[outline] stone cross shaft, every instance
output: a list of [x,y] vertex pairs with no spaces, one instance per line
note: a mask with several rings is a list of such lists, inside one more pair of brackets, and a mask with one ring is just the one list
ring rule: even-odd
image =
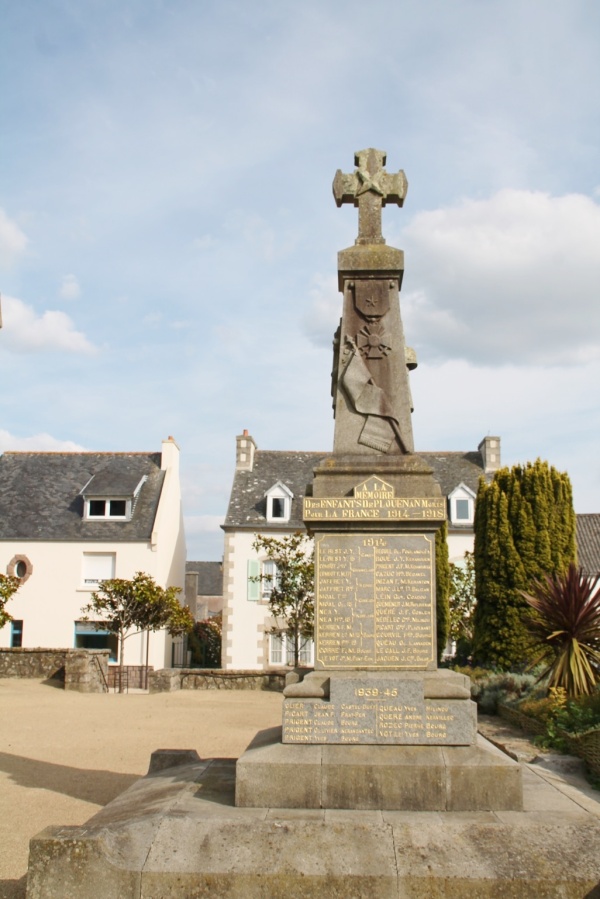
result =
[[388,174],[383,167],[386,162],[386,152],[370,148],[356,152],[354,162],[357,167],[354,173],[344,174],[338,168],[333,183],[333,194],[338,207],[345,203],[352,203],[359,208],[359,230],[356,244],[383,244],[381,210],[388,202],[402,206],[406,195],[408,184],[403,170],[395,174]]

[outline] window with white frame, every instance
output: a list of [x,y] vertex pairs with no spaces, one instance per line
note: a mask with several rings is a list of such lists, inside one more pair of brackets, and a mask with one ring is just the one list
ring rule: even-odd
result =
[[84,586],[93,589],[97,587],[100,581],[115,578],[116,557],[116,553],[83,553],[83,565],[82,580]]
[[271,560],[264,560],[261,565],[261,592],[263,600],[268,600],[270,597],[273,589],[279,586],[279,573],[275,562]]
[[131,517],[131,509],[132,505],[131,500],[119,498],[101,498],[91,499],[85,499],[85,517],[88,519],[106,519],[129,520]]
[[[274,665],[279,665],[294,666],[294,643],[293,638],[282,632],[278,632],[269,634],[269,664]],[[301,637],[299,647],[299,664],[309,666],[313,664],[313,659],[314,645],[312,639]]]
[[247,565],[247,575],[248,579],[247,588],[247,600],[257,602],[261,600],[268,601],[274,587],[279,585],[279,572],[278,574],[276,563],[270,560],[249,559]]
[[289,521],[291,514],[291,506],[293,494],[289,488],[279,480],[265,493],[266,503],[266,520],[272,522],[284,522]]
[[472,525],[474,522],[475,498],[475,493],[462,482],[449,496],[449,511],[451,524],[458,526],[463,525]]

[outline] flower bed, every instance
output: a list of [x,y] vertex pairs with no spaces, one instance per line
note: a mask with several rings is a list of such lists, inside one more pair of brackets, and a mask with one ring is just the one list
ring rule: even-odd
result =
[[[593,774],[600,776],[600,728],[593,728],[580,734],[573,734],[564,730],[560,730],[560,736],[567,744],[571,753],[583,759]],[[503,704],[498,704],[498,715],[508,721],[516,725],[526,732],[541,736],[547,733],[546,724],[529,716],[517,709]]]

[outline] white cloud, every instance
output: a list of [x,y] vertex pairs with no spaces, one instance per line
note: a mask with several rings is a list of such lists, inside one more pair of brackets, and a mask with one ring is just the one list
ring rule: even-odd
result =
[[81,294],[81,288],[77,278],[74,274],[68,274],[63,276],[59,293],[60,297],[67,300],[75,300],[80,298]]
[[424,365],[410,376],[415,408],[413,423],[417,452],[434,449],[453,450],[473,450],[486,434],[500,435],[502,443],[502,463],[509,466],[542,457],[562,471],[568,471],[574,490],[574,504],[577,512],[597,512],[600,508],[600,462],[598,458],[597,424],[600,414],[600,361],[579,366],[555,367],[506,365],[499,370],[452,359],[439,366]]
[[337,277],[333,275],[326,277],[320,274],[316,274],[313,279],[313,286],[309,291],[310,302],[308,310],[303,319],[304,331],[311,341],[318,346],[325,346],[330,347],[342,313],[342,297],[338,290]]
[[557,197],[539,192],[505,189],[485,200],[465,200],[456,206],[418,214],[403,232],[407,271],[401,303],[409,341],[424,349],[429,358],[462,358],[483,364],[578,364],[600,357],[600,205],[584,195],[573,194]]
[[186,534],[190,535],[215,532],[221,533],[220,527],[224,521],[224,515],[185,515],[185,524]]
[[4,327],[2,338],[7,347],[17,352],[32,352],[47,350],[89,354],[95,352],[95,348],[83,333],[76,330],[71,318],[61,311],[47,311],[39,316],[33,308],[17,298],[7,296],[2,298],[3,323]]
[[0,264],[8,266],[24,251],[28,243],[28,239],[15,222],[10,219],[2,209],[0,209]]
[[83,447],[71,441],[60,440],[46,433],[39,433],[35,435],[27,437],[18,437],[4,430],[0,430],[0,452],[13,451],[26,451],[33,452],[37,451],[54,452],[78,452],[85,451]]

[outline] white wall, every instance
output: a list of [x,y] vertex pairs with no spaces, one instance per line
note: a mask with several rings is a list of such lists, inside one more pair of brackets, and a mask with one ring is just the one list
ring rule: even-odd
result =
[[[74,646],[74,622],[82,618],[82,607],[89,602],[94,588],[83,584],[83,553],[115,553],[115,577],[131,578],[136,571],[143,571],[155,577],[156,555],[147,543],[87,543],[64,542],[49,543],[19,540],[0,544],[0,570],[4,572],[14,555],[25,555],[33,565],[31,575],[7,605],[7,610],[15,619],[23,621],[23,647],[70,648]],[[141,638],[132,636],[125,643],[127,664],[143,664],[145,660],[145,643]],[[150,638],[150,664],[156,667],[165,667],[165,634],[153,634]],[[11,627],[9,623],[0,632],[0,647],[10,646]]]
[[293,533],[293,530],[285,531],[279,528],[271,531],[264,529],[259,532],[239,531],[225,533],[224,574],[224,602],[223,627],[222,666],[230,670],[235,669],[263,670],[268,665],[268,635],[265,635],[265,626],[270,627],[272,621],[267,601],[248,601],[248,559],[265,559],[265,554],[258,554],[251,546],[258,533],[280,537]]

